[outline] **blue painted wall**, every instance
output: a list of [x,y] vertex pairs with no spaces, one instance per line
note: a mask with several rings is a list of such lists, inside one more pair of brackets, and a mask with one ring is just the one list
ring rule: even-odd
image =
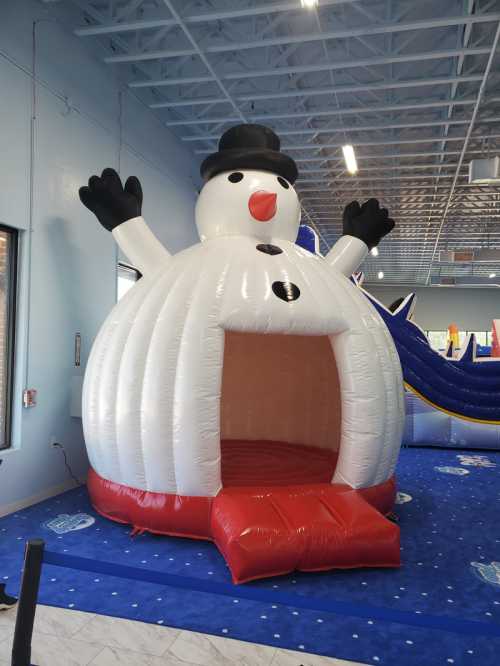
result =
[[[51,21],[50,7],[30,0],[2,0],[0,7],[0,222],[22,230],[14,415],[14,447],[0,454],[0,513],[56,492],[71,484],[60,451],[49,447],[52,436],[63,444],[75,473],[84,479],[87,466],[80,419],[70,416],[71,386],[74,377],[83,371],[93,338],[115,301],[117,248],[112,238],[80,204],[76,190],[89,176],[107,166],[119,167],[124,175],[136,174],[142,180],[145,196],[144,215],[157,235],[173,253],[197,241],[193,213],[197,182],[195,158],[146,107],[122,87],[112,71],[60,22]],[[36,20],[36,108],[32,161],[30,146],[30,128],[33,92],[33,25]],[[38,405],[28,410],[22,408],[22,390],[25,385],[38,390]],[[82,370],[73,367],[74,334],[78,331],[82,334]],[[33,179],[32,219],[30,235],[30,175]]]

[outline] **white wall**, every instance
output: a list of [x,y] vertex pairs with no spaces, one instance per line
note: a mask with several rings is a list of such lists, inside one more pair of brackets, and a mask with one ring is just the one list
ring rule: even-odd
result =
[[[135,174],[141,179],[144,191],[144,214],[154,231],[173,253],[197,241],[193,213],[196,190],[196,161],[186,148],[162,125],[158,119],[126,90],[120,95],[120,87],[111,70],[103,66],[65,26],[50,20],[36,23],[36,115],[32,163],[30,159],[30,121],[32,105],[32,22],[50,16],[48,7],[31,0],[1,0],[0,5],[0,222],[22,230],[20,284],[14,408],[14,448],[0,453],[0,514],[32,498],[41,498],[71,484],[60,451],[48,447],[52,436],[65,446],[71,466],[80,478],[85,478],[87,466],[80,419],[70,417],[70,388],[73,375],[82,373],[94,335],[115,301],[117,249],[111,236],[79,202],[76,190],[93,174],[108,166],[120,168],[124,176]],[[27,385],[38,390],[38,405],[28,410],[21,408],[22,389]],[[82,333],[82,370],[73,367],[74,333]],[[32,235],[30,256],[30,173],[33,177]]]
[[[414,320],[425,330],[445,330],[452,323],[456,323],[461,331],[491,331],[491,323],[493,318],[500,319],[500,288],[467,288],[445,287],[433,287],[431,288],[419,288],[413,289],[418,297],[414,313]],[[405,296],[412,291],[409,287],[371,287],[367,289],[380,301],[387,307],[399,297]]]

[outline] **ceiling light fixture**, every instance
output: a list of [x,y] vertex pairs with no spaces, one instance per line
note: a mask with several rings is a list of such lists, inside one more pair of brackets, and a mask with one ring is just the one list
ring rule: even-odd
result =
[[346,166],[348,172],[353,175],[357,173],[358,169],[357,163],[355,155],[353,146],[349,144],[343,146],[342,149]]
[[370,251],[371,255],[374,257],[375,257],[379,256],[379,252],[377,247],[373,247]]
[[496,273],[494,272],[493,272],[489,274],[489,278],[492,279],[496,277]]
[[378,279],[383,279],[384,277],[384,273],[383,271],[379,271],[378,274]]
[[302,8],[305,8],[312,9],[318,6],[318,0],[301,0],[301,4]]

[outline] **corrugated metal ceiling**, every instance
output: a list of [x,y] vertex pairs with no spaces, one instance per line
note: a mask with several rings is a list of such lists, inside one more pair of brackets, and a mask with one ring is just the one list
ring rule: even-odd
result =
[[[200,158],[215,150],[220,134],[232,124],[247,120],[271,126],[282,138],[282,148],[297,160],[301,174],[297,186],[302,198],[305,222],[312,222],[320,233],[323,252],[340,236],[342,207],[353,198],[377,197],[389,207],[399,226],[381,245],[378,258],[370,257],[363,266],[368,282],[377,281],[377,271],[384,271],[384,282],[423,286],[444,277],[470,275],[487,280],[490,273],[500,270],[500,264],[477,263],[457,264],[439,262],[439,251],[465,248],[500,248],[500,188],[468,186],[467,169],[470,159],[500,153],[500,50],[496,48],[500,31],[500,0],[320,0],[317,9],[303,9],[299,0],[279,2],[212,0],[64,0],[77,8],[75,33],[103,55],[106,62]],[[355,177],[345,172],[340,148],[345,142],[354,144],[360,170]]]

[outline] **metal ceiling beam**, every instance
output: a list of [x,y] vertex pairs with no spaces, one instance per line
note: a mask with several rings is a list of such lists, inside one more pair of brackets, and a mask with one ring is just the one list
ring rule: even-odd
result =
[[[469,44],[473,26],[472,24],[469,24],[464,27],[461,46],[466,48]],[[461,56],[457,59],[456,66],[456,74],[461,76],[465,60],[463,56]],[[471,16],[474,12],[476,0],[467,0],[467,13]],[[457,86],[454,82],[451,86],[451,92],[450,97],[455,98],[458,90]],[[444,139],[441,147],[444,150],[446,146],[446,138],[449,132],[449,126],[446,126],[444,132]],[[453,109],[451,105],[447,112],[448,117],[452,117]]]
[[[468,76],[440,77],[432,77],[402,81],[392,81],[352,85],[342,85],[329,88],[306,88],[280,93],[268,93],[253,95],[236,95],[235,100],[240,101],[251,101],[310,96],[338,94],[343,93],[356,93],[370,91],[411,88],[416,87],[446,85],[455,83],[459,86],[461,83],[481,81],[482,75],[466,75]],[[195,98],[160,102],[149,104],[150,108],[173,108],[208,104],[227,103],[225,98]]]
[[[325,71],[341,70],[399,63],[417,62],[456,57],[462,55],[484,55],[489,53],[489,48],[479,47],[478,48],[452,49],[399,55],[399,54],[358,59],[351,58],[347,60],[333,62],[322,65],[311,65],[287,67],[281,67],[257,70],[253,69],[222,75],[221,80],[231,80],[254,79],[260,77],[284,75]],[[160,79],[140,79],[132,81],[127,85],[131,87],[159,87],[171,85],[168,78]],[[254,99],[259,99],[259,95],[253,96],[243,95],[238,97],[238,101],[250,101]],[[182,78],[177,80],[182,82]]]
[[[365,160],[377,160],[413,158],[438,156],[459,155],[461,151],[455,150],[448,151],[437,151],[407,152],[402,152],[387,154],[383,153],[379,154],[364,154],[356,153],[356,157],[358,162]],[[335,155],[323,156],[304,158],[294,158],[296,163],[310,163],[334,161],[343,162],[343,158],[340,153]],[[485,150],[471,150],[466,151],[470,154],[485,154]]]
[[[355,141],[356,148],[370,146],[383,146],[400,145],[424,143],[442,143],[442,136],[434,136],[429,138],[409,139],[385,140],[363,141]],[[297,150],[308,150],[317,151],[330,148],[342,148],[343,143],[336,143],[316,144],[291,145],[282,145],[281,148],[284,151],[289,152]],[[500,134],[477,134],[472,137],[473,140],[484,140],[500,138]],[[213,152],[213,148],[209,149],[200,149],[194,150],[195,154],[209,154]],[[447,137],[447,143],[451,141],[464,141],[465,135],[453,137]]]
[[[74,34],[79,37],[96,36],[127,32],[133,32],[141,30],[146,30],[167,27],[172,27],[177,25],[176,21],[172,19],[153,19],[149,20],[140,20],[117,23],[108,23],[82,27],[74,29]],[[50,0],[42,0],[47,3]]]
[[[331,63],[319,63],[311,65],[302,65],[278,67],[271,69],[244,71],[227,74],[225,79],[235,79],[254,78],[264,76],[272,76],[328,71],[335,69],[360,67],[387,64],[387,59],[391,57],[391,62],[410,62],[415,60],[415,54],[402,54],[390,56],[373,56],[369,58],[353,59]],[[135,53],[130,53],[107,56],[102,60],[107,64],[131,64],[136,62],[162,60],[196,55],[195,51],[189,49],[179,50],[160,49],[153,51],[142,51]],[[480,55],[488,53],[489,49],[481,47],[475,48],[466,48],[443,51],[440,56],[438,51],[425,54],[423,60],[428,60],[458,56],[463,57],[467,55]],[[203,52],[212,53],[210,47]]]
[[[383,199],[382,204],[386,205],[389,209],[392,217],[405,217],[419,216],[427,218],[431,218],[442,219],[442,209],[418,209],[414,210],[406,209],[397,209],[396,204],[391,204],[389,200]],[[454,214],[449,218],[455,221],[470,220],[474,220],[479,223],[483,220],[495,220],[495,225],[498,226],[500,217],[500,213],[493,213],[491,214],[486,211],[479,209],[472,209],[460,214]],[[335,209],[316,211],[318,210],[310,210],[310,214],[318,219],[325,219],[333,216],[337,219],[341,219],[344,208],[346,202],[343,201],[340,207]],[[493,232],[489,231],[484,234],[489,237]],[[496,232],[500,237],[500,230]],[[429,215],[430,211],[434,215]],[[469,236],[466,237],[468,242]]]
[[[215,76],[199,75],[200,76],[177,77],[169,79],[164,79],[162,85],[165,86],[170,86],[185,85],[189,84],[198,83],[216,82]],[[131,88],[152,87],[156,87],[152,81],[152,85],[148,85],[136,84],[138,83],[133,81],[126,84]]]
[[[426,210],[410,212],[396,210],[393,204],[384,199],[380,203],[389,209],[391,217],[405,222],[405,228],[400,230],[406,238],[408,233],[412,233],[411,226],[407,222],[413,219],[419,219],[432,220],[432,224],[438,229],[442,211],[436,210],[432,216]],[[453,215],[450,219],[454,225],[470,225],[498,227],[500,218],[498,214],[490,215],[480,211],[467,213],[459,215]],[[342,203],[342,207],[337,210],[316,212],[318,211],[311,211],[311,215],[318,221],[333,220],[341,221],[345,205],[354,200],[362,201],[362,199],[346,198]],[[490,232],[484,234],[489,237],[495,233],[500,237],[500,232]],[[457,232],[462,240],[463,238],[463,230],[459,229]],[[397,241],[397,235],[389,242],[391,243]],[[469,240],[469,230],[468,228],[467,239],[467,243]]]
[[254,101],[276,99],[285,99],[293,97],[312,96],[318,96],[331,94],[350,93],[359,93],[359,92],[396,89],[426,86],[431,86],[452,83],[452,79],[461,79],[456,83],[461,83],[469,81],[477,81],[482,78],[475,75],[470,76],[452,77],[430,77],[419,79],[410,79],[398,82],[393,80],[385,82],[337,86],[330,88],[305,88],[277,93],[270,92],[259,94],[237,95],[237,101]]
[[427,276],[427,283],[429,282],[431,275],[433,263],[438,247],[442,231],[450,208],[453,195],[459,177],[459,171],[465,156],[479,110],[480,105],[486,88],[486,84],[489,76],[500,38],[500,22],[499,20],[496,30],[488,61],[483,74],[483,78],[478,92],[477,99],[470,122],[457,167],[456,172],[450,190],[449,196],[435,242]]
[[168,58],[173,58],[186,57],[195,55],[195,51],[192,49],[180,49],[167,51],[163,50],[139,52],[140,53],[131,53],[108,56],[104,57],[103,60],[106,64],[129,64],[139,62],[144,62]]
[[[373,105],[362,107],[343,107],[339,109],[329,110],[310,110],[301,113],[283,114],[262,114],[248,115],[249,119],[256,121],[269,119],[273,120],[278,119],[289,119],[309,117],[317,117],[337,115],[343,115],[388,112],[395,112],[409,110],[417,110],[429,108],[439,108],[443,106],[462,106],[473,105],[475,102],[475,98],[464,98],[452,99],[450,98],[445,100],[428,101],[420,102],[411,102],[399,104],[385,105]],[[492,96],[487,99],[488,102],[500,102],[500,96]]]
[[[436,205],[440,204],[442,200],[447,198],[447,191],[436,195],[432,193],[422,194],[384,194],[384,199],[393,200],[400,202],[404,205],[428,205],[426,199],[431,198],[438,197],[438,201],[436,201]],[[337,205],[337,198],[339,194],[349,194],[349,192],[335,192],[329,197],[320,196],[313,197],[309,196],[301,197],[301,201],[309,201],[313,207]],[[488,207],[491,206],[492,201],[486,198],[476,202]],[[454,205],[463,205],[467,203],[472,203],[467,199],[456,199]],[[357,192],[368,192],[372,190],[366,189],[355,190]],[[487,197],[487,195],[482,195],[474,194],[475,198],[482,196]],[[409,201],[409,199],[418,199],[418,201]]]
[[189,106],[205,105],[224,104],[228,103],[228,99],[222,98],[209,97],[207,98],[195,98],[183,100],[182,99],[174,101],[153,103],[149,105],[149,108],[155,109],[164,108],[177,108]]
[[488,48],[480,47],[472,48],[441,50],[418,53],[398,54],[390,54],[382,56],[373,56],[366,58],[351,58],[323,64],[284,67],[229,73],[224,77],[230,80],[234,79],[238,80],[250,78],[254,79],[260,77],[275,76],[305,73],[314,73],[324,71],[352,69],[363,67],[383,66],[390,64],[426,61],[455,57],[462,55],[483,55],[489,52]]
[[[356,180],[361,182],[365,181],[374,182],[372,181],[413,180],[431,180],[438,177],[438,174],[415,174],[417,175],[412,174],[408,175],[378,176],[360,177],[356,176]],[[312,184],[326,183],[331,184],[349,182],[350,177],[348,175],[344,178],[337,176],[329,179],[309,179],[299,178],[296,182],[299,184],[311,183]],[[446,175],[441,177],[444,179],[453,179],[453,175]],[[461,178],[468,178],[467,174],[457,176]],[[432,182],[428,185],[431,186]]]
[[[305,128],[289,130],[280,130],[280,136],[299,135],[315,135],[327,133],[336,133],[366,131],[373,131],[389,129],[411,129],[423,127],[440,126],[451,124],[458,125],[470,125],[471,119],[445,119],[447,120],[400,123],[395,123],[384,125],[364,125],[345,127],[334,127],[330,128],[326,127],[316,128]],[[216,141],[220,137],[217,135],[202,135],[198,136],[180,136],[182,140],[187,142],[200,141]],[[500,116],[491,118],[482,118],[477,122],[484,123],[493,123],[500,122]]]
[[[384,171],[395,170],[427,169],[440,167],[449,169],[457,167],[457,163],[444,164],[438,163],[427,163],[425,164],[395,165],[390,165],[366,167],[360,166],[358,163],[358,172],[361,173],[367,171],[375,171],[380,172],[382,168]],[[345,166],[338,167],[332,166],[331,168],[303,169],[300,173],[301,176],[312,174],[330,173],[333,174],[336,172],[345,173]],[[468,168],[468,165],[464,164],[461,168]]]
[[[402,210],[426,210],[430,209],[437,211],[444,209],[446,196],[443,192],[440,199],[435,202],[424,201],[406,201],[404,197],[392,195],[384,197],[384,199],[396,201],[395,206]],[[500,213],[500,208],[496,207],[492,208],[487,201],[484,201],[482,206],[477,206],[465,201],[455,201],[451,210],[468,211],[478,211],[495,214],[496,211]],[[312,209],[316,212],[324,212],[324,209],[329,210],[342,209],[342,203],[337,199],[332,199],[325,203],[319,203],[317,200],[306,198],[310,203]],[[469,208],[466,204],[471,204]]]
[[[385,193],[396,191],[405,192],[400,196],[420,196],[412,191],[417,190],[422,190],[429,191],[429,185],[415,185],[383,186],[380,185],[375,187],[363,186],[347,188],[348,189],[333,189],[324,187],[318,188],[296,188],[302,200],[307,198],[307,194],[316,192],[329,193],[331,197],[345,196],[365,192],[369,194],[376,192],[382,195]],[[480,191],[480,194],[486,194],[497,197],[500,196],[500,187],[491,187],[489,192]],[[473,190],[476,186],[468,184],[459,184],[456,189],[467,189],[471,190],[470,195],[478,194]],[[438,185],[437,189],[445,190],[449,193],[449,186],[443,185]],[[335,185],[335,181],[331,184]],[[462,194],[470,194],[466,192]]]
[[[301,44],[325,40],[335,40],[377,35],[391,34],[409,31],[419,31],[427,29],[499,21],[500,13],[496,12],[491,13],[427,19],[412,21],[405,23],[387,23],[378,25],[372,24],[360,27],[323,32],[309,33],[298,35],[291,34],[281,37],[275,37],[246,42],[233,42],[226,44],[214,44],[203,49],[203,53],[210,54],[233,52],[238,52],[245,50],[258,49],[297,43]],[[165,58],[172,57],[166,49],[161,57]],[[191,55],[198,55],[195,48]]]
[[[475,105],[475,98],[448,99],[433,101],[385,105],[376,105],[357,107],[343,107],[328,110],[312,109],[298,113],[264,114],[247,114],[248,121],[258,121],[279,120],[326,117],[372,113],[393,112],[460,106]],[[216,118],[194,118],[169,121],[164,124],[170,127],[175,126],[228,123],[239,119],[233,116],[224,116]],[[487,102],[500,102],[500,97],[492,96]]]
[[[467,47],[469,44],[469,40],[472,32],[473,24],[467,24],[463,29],[463,33],[462,38],[459,42],[461,47]],[[454,71],[457,75],[461,75],[465,60],[463,56],[459,56],[452,64]],[[474,14],[475,0],[462,0],[465,10],[465,5],[467,4],[466,12],[470,15]],[[443,132],[443,140],[440,146],[443,151],[446,147],[446,138],[449,134],[450,130],[450,125],[445,125]],[[450,97],[456,98],[458,87],[452,83]],[[451,118],[454,110],[451,105],[447,110],[447,117]],[[439,161],[444,162],[444,157]],[[438,184],[439,180],[437,180],[436,185]],[[430,223],[430,218],[428,222]]]
[[228,90],[215,71],[210,63],[200,49],[196,41],[176,10],[170,0],[162,0],[183,32],[188,41],[189,41],[207,69],[210,73],[212,78],[216,82],[224,96],[234,109],[238,117],[241,121],[246,122],[246,119],[235,102],[232,98]]
[[[299,2],[283,2],[281,3],[268,3],[258,7],[250,7],[237,10],[221,11],[183,16],[182,20],[187,25],[204,23],[221,20],[229,20],[281,12],[300,11]],[[75,29],[74,34],[81,37],[111,34],[119,32],[133,32],[177,25],[177,21],[172,18],[141,20],[118,23],[114,22],[104,25],[86,26]],[[353,4],[362,0],[322,0],[321,6]],[[42,0],[49,3],[54,0]]]
[[[96,22],[101,23],[105,20],[103,14],[99,11],[98,11],[85,0],[71,0],[74,5],[79,9],[87,13],[87,15],[91,16]],[[119,46],[124,52],[128,52],[129,46],[127,42],[120,36],[116,36],[114,39],[114,44]],[[137,68],[147,74],[144,70],[142,70],[140,63]],[[63,23],[67,23],[64,20]]]

